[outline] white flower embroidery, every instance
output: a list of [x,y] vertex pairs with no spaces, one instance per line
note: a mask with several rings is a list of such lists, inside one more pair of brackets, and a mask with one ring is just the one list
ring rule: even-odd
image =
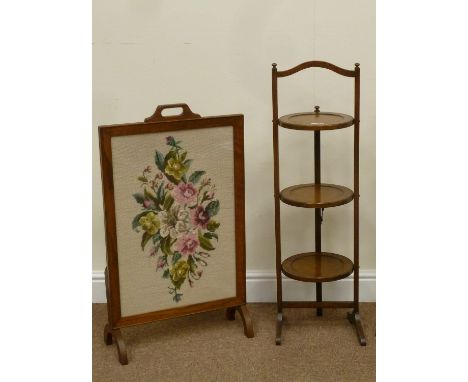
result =
[[169,211],[162,211],[157,214],[159,218],[161,223],[160,232],[161,237],[167,237],[168,235],[173,239],[178,238],[182,234],[189,231],[188,217],[189,215],[187,211],[181,209],[180,205],[173,205]]

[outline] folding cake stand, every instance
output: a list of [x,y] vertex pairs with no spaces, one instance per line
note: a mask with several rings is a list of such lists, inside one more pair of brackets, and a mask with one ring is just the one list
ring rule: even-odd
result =
[[[275,221],[277,296],[276,344],[280,345],[282,340],[283,308],[317,308],[317,316],[322,316],[322,308],[354,308],[347,316],[355,327],[360,345],[365,346],[366,342],[359,313],[359,121],[360,99],[360,72],[359,63],[355,64],[354,70],[347,70],[323,61],[309,61],[285,71],[278,71],[275,62],[272,67],[273,133]],[[286,115],[278,119],[278,101],[277,84],[278,78],[290,76],[300,71],[312,67],[324,68],[346,77],[354,77],[354,118],[348,115],[330,112],[321,112],[319,106],[314,106],[316,111]],[[279,191],[279,180],[278,125],[289,129],[314,131],[314,183],[295,185]],[[348,127],[354,125],[354,192],[345,186],[321,183],[320,144],[320,135],[322,130],[334,130]],[[289,205],[305,208],[313,208],[315,212],[315,252],[299,253],[282,261],[281,251],[280,201]],[[324,209],[343,205],[354,200],[354,262],[344,256],[322,251],[321,244],[321,227]],[[291,279],[316,283],[316,301],[282,301],[282,273]],[[354,301],[322,301],[322,283],[339,280],[347,277],[354,272]]]

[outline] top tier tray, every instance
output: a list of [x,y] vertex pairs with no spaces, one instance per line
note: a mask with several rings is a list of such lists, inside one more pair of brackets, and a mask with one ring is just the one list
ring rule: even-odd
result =
[[308,112],[291,114],[280,117],[278,123],[281,126],[285,128],[299,130],[309,130],[313,131],[341,129],[342,128],[348,127],[354,124],[354,118],[346,114],[327,112],[320,112],[317,106],[315,112]]

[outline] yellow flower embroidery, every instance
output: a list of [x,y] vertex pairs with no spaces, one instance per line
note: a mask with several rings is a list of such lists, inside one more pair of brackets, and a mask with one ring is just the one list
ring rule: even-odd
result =
[[149,213],[143,216],[139,219],[139,223],[143,229],[144,230],[149,234],[154,236],[159,229],[160,227],[160,222],[157,215],[153,212],[149,212]]
[[174,266],[169,272],[170,272],[171,278],[175,286],[178,287],[182,284],[186,277],[188,271],[189,271],[190,267],[186,261],[178,261]]
[[165,168],[165,172],[169,175],[173,176],[175,179],[180,180],[187,170],[187,167],[179,160],[174,158],[170,158],[167,163],[166,167]]

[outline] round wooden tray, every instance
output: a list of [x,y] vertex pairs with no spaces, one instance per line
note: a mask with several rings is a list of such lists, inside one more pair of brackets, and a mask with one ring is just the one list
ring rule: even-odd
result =
[[311,130],[315,131],[320,130],[331,130],[344,128],[353,125],[354,121],[353,117],[345,114],[328,112],[306,112],[304,113],[298,113],[286,115],[279,118],[278,124],[285,128],[300,130]]
[[347,277],[352,273],[354,268],[353,263],[351,260],[344,256],[332,253],[324,252],[308,252],[295,255],[288,258],[282,262],[282,270],[284,274],[290,278],[301,281],[312,282],[325,282],[338,280]]
[[280,192],[280,200],[287,204],[300,207],[313,208],[324,208],[337,206],[345,204],[351,201],[354,196],[353,191],[346,187],[338,185],[328,184],[315,184],[311,183],[292,186],[285,189]]

